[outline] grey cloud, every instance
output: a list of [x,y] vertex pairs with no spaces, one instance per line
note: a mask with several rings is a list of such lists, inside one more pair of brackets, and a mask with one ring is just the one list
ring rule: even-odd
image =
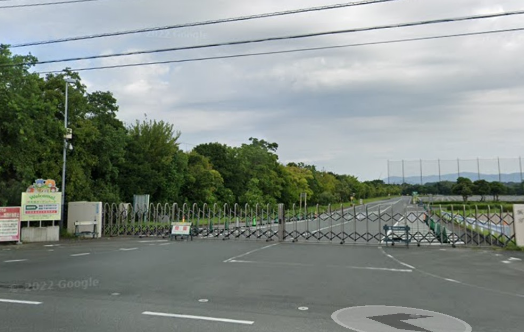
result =
[[[524,65],[522,61],[524,32],[386,45],[381,45],[248,58],[87,72],[81,73],[91,90],[112,90],[121,105],[120,118],[129,123],[147,113],[148,117],[171,121],[181,132],[186,146],[213,141],[239,145],[254,136],[278,142],[281,161],[305,161],[336,172],[356,174],[365,180],[385,175],[387,159],[428,159],[503,155],[510,157],[521,155],[524,134],[517,126],[524,121],[521,113]],[[358,27],[522,9],[522,1],[469,0],[460,2],[448,0],[407,1],[229,24],[19,49],[14,52],[30,52],[42,59],[189,45]],[[148,1],[130,0],[125,2],[109,1],[52,9],[0,11],[0,30],[10,32],[5,41],[19,42],[205,20],[327,4],[321,0],[248,2],[235,0],[211,1]],[[333,45],[517,27],[521,25],[522,17],[506,18],[418,27],[238,46],[46,66],[40,69],[50,69],[173,59]]]

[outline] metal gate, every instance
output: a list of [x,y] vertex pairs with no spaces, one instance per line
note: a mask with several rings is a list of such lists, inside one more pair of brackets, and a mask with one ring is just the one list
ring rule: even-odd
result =
[[252,206],[206,205],[150,204],[147,209],[134,211],[130,205],[104,204],[103,236],[169,236],[172,222],[191,222],[193,235],[205,239],[221,239],[225,240],[246,239],[266,241],[317,242],[348,244],[383,244],[387,241],[407,243],[414,245],[491,246],[505,247],[515,244],[515,237],[513,215],[500,209],[495,212],[482,213],[463,210],[461,214],[438,206],[421,205],[398,213],[386,207],[376,206],[371,209],[365,205],[349,207],[331,205],[324,208],[319,206],[298,208],[294,206],[287,209],[282,205],[260,205]]

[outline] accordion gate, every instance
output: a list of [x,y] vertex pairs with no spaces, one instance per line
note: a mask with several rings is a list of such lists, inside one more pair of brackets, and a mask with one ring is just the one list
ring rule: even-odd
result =
[[[423,205],[416,211],[400,213],[382,213],[380,207],[375,211],[369,211],[366,206],[356,206],[348,208],[334,205],[323,209],[318,206],[286,209],[283,205],[230,206],[186,204],[151,204],[147,210],[138,211],[115,204],[104,204],[102,232],[104,236],[169,236],[172,222],[188,222],[192,224],[192,235],[199,238],[234,239],[247,239],[273,241],[330,242],[344,244],[383,244],[386,238],[410,243],[412,245],[433,245],[492,246],[505,247],[515,243],[514,220],[511,212],[504,212],[501,208],[494,212],[489,209],[480,213],[477,209],[473,212],[445,210],[438,206]],[[409,233],[401,232],[397,235],[383,226],[409,226]]]

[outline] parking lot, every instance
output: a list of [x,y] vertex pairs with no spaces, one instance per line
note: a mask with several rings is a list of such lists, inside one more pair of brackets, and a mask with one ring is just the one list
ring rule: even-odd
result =
[[119,238],[113,239],[70,241],[46,245],[0,246],[0,317],[5,331],[91,331],[96,330],[131,331],[172,331],[178,329],[193,331],[211,330],[216,331],[348,331],[330,318],[333,313],[343,308],[365,306],[396,306],[428,310],[453,316],[470,324],[474,331],[522,331],[524,320],[521,314],[524,303],[524,273],[523,254],[476,249],[382,247],[370,245],[345,245],[302,243],[267,243],[263,241],[223,241],[214,239],[176,242],[154,238]]

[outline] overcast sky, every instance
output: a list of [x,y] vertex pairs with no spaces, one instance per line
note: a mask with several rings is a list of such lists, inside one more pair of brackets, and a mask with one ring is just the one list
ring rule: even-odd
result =
[[[120,104],[120,119],[129,124],[144,117],[168,121],[181,131],[182,149],[187,150],[200,143],[217,142],[237,146],[255,137],[278,143],[281,162],[303,162],[338,173],[355,175],[364,180],[387,177],[387,160],[516,157],[523,154],[524,136],[524,31],[501,34],[368,46],[254,57],[80,72],[82,79],[90,91],[112,91]],[[203,44],[335,30],[520,10],[524,10],[524,2],[516,0],[401,0],[393,2],[233,23],[14,49],[14,53],[31,53],[41,60]],[[0,10],[0,42],[11,44],[114,31],[161,26],[340,3],[344,1],[296,0],[279,1],[201,0],[197,1],[127,0],[102,0],[91,2],[63,5]],[[499,29],[524,27],[524,15],[509,17],[263,43],[37,66],[36,71],[177,59],[337,45]],[[31,1],[15,0],[0,2],[0,6],[31,3]]]

